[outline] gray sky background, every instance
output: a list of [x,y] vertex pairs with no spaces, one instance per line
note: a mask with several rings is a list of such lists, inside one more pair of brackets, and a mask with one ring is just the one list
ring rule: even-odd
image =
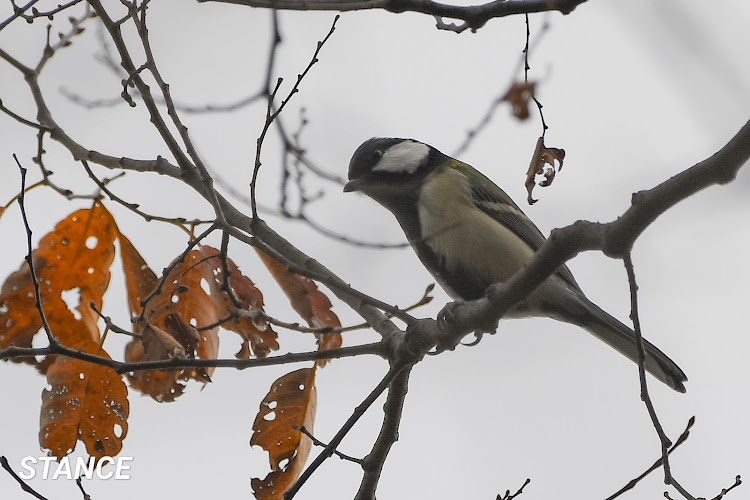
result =
[[[541,127],[536,117],[519,124],[502,105],[491,124],[461,157],[500,184],[545,232],[581,219],[610,222],[629,206],[631,193],[653,186],[716,152],[750,117],[749,4],[742,0],[697,1],[591,0],[569,15],[532,15],[532,41],[545,20],[550,25],[529,61],[548,124],[547,145],[566,148],[565,166],[551,188],[536,190],[537,205],[525,206],[524,174]],[[647,468],[660,455],[659,442],[641,401],[636,366],[577,328],[541,319],[502,322],[497,335],[485,337],[478,346],[428,358],[414,369],[400,434],[384,470],[378,498],[491,499],[532,479],[522,498],[605,498]],[[639,285],[641,319],[646,337],[671,356],[688,374],[687,394],[679,395],[649,379],[653,400],[667,434],[675,440],[692,415],[698,417],[692,436],[672,458],[674,475],[695,495],[713,497],[739,474],[750,479],[748,380],[750,343],[747,320],[750,232],[750,175],[745,168],[734,183],[698,194],[658,219],[637,242],[633,254]],[[288,129],[296,129],[301,106],[310,122],[301,136],[311,158],[333,175],[344,177],[353,150],[374,135],[414,137],[451,154],[514,76],[526,35],[523,17],[492,20],[476,34],[437,32],[431,18],[414,14],[346,13],[283,117]],[[174,404],[160,404],[132,392],[128,434],[121,455],[134,457],[131,481],[95,481],[85,486],[93,498],[225,497],[248,498],[249,478],[267,475],[266,452],[248,446],[255,414],[272,381],[296,366],[244,371],[217,370],[207,388],[193,383]],[[270,31],[270,12],[233,6],[161,0],[149,8],[151,39],[160,70],[178,101],[194,105],[229,103],[257,91],[263,82]],[[120,93],[119,79],[93,59],[100,48],[92,21],[85,34],[53,58],[42,79],[57,120],[75,139],[102,153],[146,159],[167,154],[141,106],[85,110],[61,96],[60,88],[94,99],[112,99]],[[305,226],[266,216],[274,229],[360,290],[403,307],[416,301],[431,280],[410,249],[376,250],[353,247],[320,236]],[[261,103],[233,114],[182,115],[207,164],[231,185],[246,191],[265,106]],[[38,415],[45,379],[27,367],[0,363],[0,452],[17,466],[24,455],[39,456]],[[375,358],[337,360],[318,373],[317,438],[327,442],[385,372],[387,364]],[[396,243],[405,241],[392,215],[365,197],[341,193],[341,186],[309,178],[309,191],[325,190],[326,196],[310,208],[310,215],[335,232],[366,241]],[[167,216],[208,217],[211,208],[196,195],[169,178],[129,174],[110,187],[148,212]],[[334,13],[280,13],[283,40],[275,72],[284,78],[284,97],[332,23]],[[628,285],[622,263],[591,252],[568,263],[588,297],[625,322],[629,313]],[[185,235],[171,226],[147,223],[109,202],[120,227],[157,271],[184,248]],[[16,152],[35,182],[35,133],[0,114],[0,203],[17,193],[19,176],[11,155]],[[362,477],[356,465],[331,458],[301,491],[299,498],[351,499]],[[26,197],[35,243],[63,217],[89,202],[70,202],[46,189],[36,189]],[[262,289],[270,315],[296,322],[296,317],[252,250],[234,243],[229,254]],[[0,46],[30,64],[38,59],[44,44],[44,21],[30,26],[17,21],[0,33]],[[0,219],[0,278],[17,269],[27,249],[16,205]],[[48,141],[46,161],[58,183],[87,193],[95,189],[65,151]],[[33,119],[33,104],[19,73],[0,63],[0,99],[14,111]],[[343,443],[342,452],[364,457],[379,429],[383,402],[377,402]],[[271,206],[278,198],[279,143],[272,135],[264,147],[261,200]],[[128,324],[122,274],[116,260],[104,310],[120,324]],[[31,484],[50,499],[81,498],[73,482],[37,480]],[[662,474],[656,473],[625,498],[661,498]],[[311,349],[313,339],[297,333],[281,332],[281,352]],[[0,477],[1,498],[28,498],[4,472]],[[221,356],[230,358],[241,344],[234,334],[221,333]],[[438,289],[434,302],[417,313],[433,317],[449,299]],[[115,357],[121,356],[126,340],[109,335],[106,348]],[[360,320],[334,299],[334,310],[346,325]],[[370,331],[346,335],[345,346],[377,338]],[[748,496],[744,485],[732,498]],[[80,443],[74,455],[86,456]],[[11,12],[4,4],[0,19]]]

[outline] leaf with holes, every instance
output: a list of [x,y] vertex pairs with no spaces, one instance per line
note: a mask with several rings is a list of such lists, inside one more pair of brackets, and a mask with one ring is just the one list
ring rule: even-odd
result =
[[[114,241],[117,231],[115,221],[103,205],[96,201],[91,209],[80,209],[58,223],[53,231],[43,237],[32,254],[35,272],[39,282],[42,305],[53,335],[64,345],[71,346],[87,339],[98,343],[100,334],[96,325],[97,316],[90,306],[92,302],[101,310],[103,297],[110,280],[110,267],[114,259]],[[10,275],[0,290],[0,349],[13,345],[21,347],[31,347],[33,337],[42,326],[35,304],[35,293],[28,266],[25,262],[19,270]],[[26,362],[35,363],[32,358]]]
[[257,500],[279,500],[299,476],[303,469],[312,445],[311,440],[294,427],[304,427],[312,434],[316,408],[315,367],[294,371],[276,380],[261,404],[253,426],[254,433],[249,444],[260,446],[269,453],[269,460],[272,471],[264,479],[252,478],[251,484]]
[[[119,236],[120,248],[128,302],[131,317],[138,317],[142,310],[141,302],[158,286],[159,279],[127,237],[120,232]],[[158,401],[172,401],[183,393],[185,387],[178,382],[180,371],[150,370],[127,374],[132,388],[144,394],[150,395]],[[125,351],[125,362],[131,362],[144,361],[148,360],[143,340],[135,338],[127,345]],[[136,332],[142,334],[148,324],[144,321],[133,324]]]
[[150,324],[146,324],[141,333],[141,338],[144,348],[145,357],[147,361],[177,358],[185,358],[185,349],[175,337],[160,329]]
[[[312,327],[321,329],[341,327],[340,321],[337,316],[331,309],[332,305],[328,297],[319,290],[314,282],[308,278],[290,272],[287,268],[271,257],[256,249],[258,254],[286,295],[295,311]],[[340,334],[336,333],[331,334],[323,333],[316,335],[319,349],[323,350],[340,347],[342,342]],[[321,360],[317,362],[321,367],[326,364],[328,360]]]
[[[530,205],[538,201],[532,198],[532,192],[537,182],[537,176],[544,177],[538,185],[545,187],[551,185],[554,180],[556,172],[562,169],[565,152],[563,149],[555,148],[549,148],[545,146],[543,137],[539,137],[527,172],[525,185],[527,190],[528,195],[527,200]],[[555,168],[557,163],[557,169]]]
[[[273,350],[279,350],[276,333],[262,315],[252,318],[243,316],[221,323],[223,328],[236,332],[244,339],[243,345],[237,357],[248,359],[253,353],[258,357],[265,357]],[[243,274],[232,260],[227,258],[227,266],[229,273],[229,284],[239,303],[240,308],[246,311],[256,311],[263,312],[263,296],[261,292],[248,277]],[[211,267],[214,278],[211,282],[212,297],[220,317],[228,317],[234,309],[233,303],[226,292],[222,290],[224,278],[224,272],[219,250],[208,246],[202,246],[200,250],[204,257],[209,258],[208,263]]]
[[[218,352],[218,327],[198,330],[200,327],[216,323],[219,317],[211,295],[210,281],[214,279],[211,268],[199,251],[193,250],[171,270],[166,278],[160,281],[147,265],[141,256],[129,241],[123,237],[121,243],[128,298],[131,315],[135,317],[141,314],[141,304],[153,291],[158,290],[145,305],[144,321],[136,322],[136,331],[146,334],[143,339],[134,338],[126,347],[125,360],[129,362],[164,359],[169,359],[176,356],[189,358],[216,359]],[[132,387],[160,401],[171,401],[183,393],[184,385],[180,380],[196,379],[205,382],[209,381],[213,368],[200,369],[139,371],[129,375]]]
[[[83,442],[89,455],[98,459],[119,454],[128,429],[129,404],[127,398],[127,389],[120,375],[111,368],[57,355],[47,370],[47,379],[51,389],[43,391],[40,421],[40,445],[49,450],[49,454],[59,459],[73,451],[78,439]],[[78,350],[109,359],[108,355],[92,340],[86,339],[71,347]]]

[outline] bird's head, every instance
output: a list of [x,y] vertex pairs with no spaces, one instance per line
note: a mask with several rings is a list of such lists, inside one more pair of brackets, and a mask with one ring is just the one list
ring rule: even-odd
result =
[[387,206],[395,199],[416,195],[423,180],[437,166],[444,155],[431,146],[412,139],[375,137],[368,140],[358,147],[350,162],[348,175],[349,181],[344,188],[344,192],[359,191]]

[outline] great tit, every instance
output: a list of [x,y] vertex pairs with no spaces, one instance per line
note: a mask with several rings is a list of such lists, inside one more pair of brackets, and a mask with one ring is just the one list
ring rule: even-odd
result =
[[[371,138],[358,147],[350,162],[345,192],[358,191],[368,195],[395,215],[410,244],[423,264],[450,297],[458,301],[468,301],[483,297],[488,287],[494,283],[506,281],[523,267],[545,240],[543,234],[502,189],[473,167],[442,153],[433,147],[413,139],[391,138]],[[585,296],[567,266],[562,266],[526,299],[505,316],[512,317],[547,317],[580,326],[634,362],[638,360],[635,332],[593,303]],[[645,368],[652,375],[676,391],[685,392],[686,375],[674,362],[655,346],[644,341],[646,355]]]

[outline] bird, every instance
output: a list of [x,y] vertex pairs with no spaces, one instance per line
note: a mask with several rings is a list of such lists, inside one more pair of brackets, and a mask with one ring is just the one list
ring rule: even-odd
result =
[[[344,192],[362,192],[390,211],[396,218],[418,258],[453,301],[469,301],[482,298],[490,285],[508,280],[529,261],[545,240],[544,235],[503,190],[483,174],[466,163],[453,158],[420,141],[406,138],[375,137],[365,141],[355,151],[350,162]],[[567,266],[563,265],[523,301],[510,310],[504,317],[547,317],[581,327],[635,363],[639,359],[635,332],[587,298]],[[644,340],[646,371],[677,392],[685,392],[686,375],[673,360],[652,344]]]

